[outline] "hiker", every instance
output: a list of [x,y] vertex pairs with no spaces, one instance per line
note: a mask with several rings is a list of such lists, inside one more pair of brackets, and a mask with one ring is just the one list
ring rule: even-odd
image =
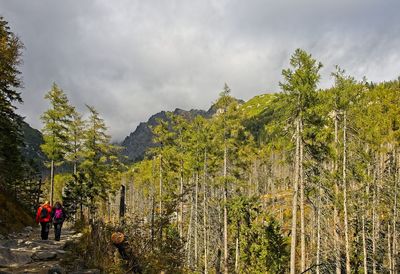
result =
[[54,225],[55,239],[56,241],[60,241],[61,234],[61,230],[63,223],[66,218],[66,214],[60,202],[57,201],[51,213],[53,224]]
[[51,215],[52,208],[47,200],[46,202],[45,200],[44,204],[39,207],[37,211],[36,218],[36,222],[41,225],[41,239],[43,240],[47,240],[48,238],[49,231],[50,227]]

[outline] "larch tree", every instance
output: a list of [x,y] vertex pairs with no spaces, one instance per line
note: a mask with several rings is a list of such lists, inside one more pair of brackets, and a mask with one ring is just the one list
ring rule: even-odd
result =
[[82,152],[85,126],[85,123],[83,119],[81,114],[77,112],[74,107],[71,116],[71,122],[69,123],[68,134],[69,148],[65,158],[72,163],[73,167],[73,175],[77,175],[78,170],[77,169],[82,159],[81,150]]
[[53,83],[51,90],[45,95],[45,99],[49,100],[51,108],[44,112],[41,118],[44,125],[43,130],[42,128],[44,142],[41,146],[42,151],[45,153],[50,162],[50,203],[53,204],[54,190],[54,184],[55,166],[61,165],[64,161],[64,157],[69,150],[69,134],[68,130],[70,125],[73,112],[73,107],[69,105],[69,101],[63,90]]

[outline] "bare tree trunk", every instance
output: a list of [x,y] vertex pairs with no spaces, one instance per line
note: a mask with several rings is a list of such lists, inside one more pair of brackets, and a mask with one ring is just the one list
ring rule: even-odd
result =
[[236,238],[235,256],[235,273],[240,273],[238,272],[239,268],[239,239],[240,235],[239,230],[240,225],[238,224],[237,230],[238,230]]
[[[334,223],[333,227],[334,241],[334,248],[335,264],[336,274],[341,274],[341,267],[340,252],[339,227],[339,214],[337,206],[339,194],[339,189],[337,180],[335,178],[334,185],[334,192],[335,192],[333,204],[333,209],[334,213],[333,218]],[[335,129],[334,138],[336,155],[338,155],[338,145],[339,141],[338,134],[338,114],[336,110],[335,112],[335,116],[334,127]],[[333,169],[334,175],[336,178],[336,174],[338,170],[338,162],[336,158],[333,163]]]
[[53,206],[54,194],[54,160],[51,160],[51,164],[50,181],[51,185],[50,196],[50,205]]
[[193,199],[191,194],[191,201],[190,216],[188,229],[187,236],[186,246],[187,254],[187,261],[189,268],[191,265],[191,237],[192,226],[193,210]]
[[137,198],[138,194],[135,187],[135,178],[133,177],[131,181],[131,201],[130,205],[131,209],[131,213],[134,214],[136,211],[137,210],[135,202]]
[[255,172],[255,195],[259,195],[260,194],[259,189],[259,181],[258,168],[257,159],[254,164]]
[[373,274],[376,274],[376,229],[377,231],[376,224],[376,186],[374,186],[373,194],[373,198],[372,217],[372,264]]
[[153,191],[152,200],[152,207],[151,224],[151,249],[154,250],[154,246],[155,230],[154,228],[155,224],[155,200],[154,193]]
[[363,213],[362,216],[362,231],[363,249],[363,259],[364,273],[367,274],[368,272],[367,255],[368,257],[367,252],[366,235],[365,228],[365,218],[364,214],[366,213]]
[[299,163],[299,173],[300,179],[299,177],[300,189],[300,211],[301,233],[301,272],[304,272],[306,268],[306,255],[305,248],[306,250],[305,235],[305,213],[304,206],[305,204],[304,191],[303,160],[303,153],[304,147],[302,139],[302,135],[303,127],[301,119],[299,123],[300,125],[300,136],[299,140],[300,144]]
[[181,163],[181,167],[180,182],[180,217],[179,232],[181,239],[183,236],[183,163]]
[[224,148],[224,169],[223,169],[224,187],[223,199],[224,205],[224,274],[228,274],[228,225],[227,198],[227,148],[225,143]]
[[392,255],[393,253],[392,260],[392,265],[393,273],[397,273],[396,261],[397,253],[397,227],[397,195],[398,197],[397,191],[400,174],[400,170],[399,165],[400,157],[397,158],[396,151],[395,149],[394,151],[394,155],[393,157],[395,161],[395,172],[394,176],[395,184],[394,190],[395,192],[394,196],[393,215],[393,222],[392,227],[393,225],[392,248]]
[[290,274],[296,274],[296,241],[297,219],[297,203],[298,195],[299,173],[299,162],[300,140],[300,122],[297,118],[296,125],[296,146],[295,165],[294,180],[293,193],[292,216],[291,239],[291,246],[290,269]]
[[120,194],[120,202],[119,213],[119,217],[120,221],[124,218],[126,210],[125,195],[126,197],[126,189],[124,185],[121,185]]
[[377,164],[378,166],[377,170],[378,174],[377,177],[379,177],[375,181],[374,189],[373,202],[373,230],[372,237],[373,259],[373,274],[377,273],[377,265],[376,261],[377,251],[377,246],[379,238],[379,233],[380,227],[379,229],[380,224],[379,217],[379,213],[377,212],[378,208],[379,194],[379,186],[382,182],[383,178],[384,164],[384,159],[382,153],[378,153],[379,158],[377,159],[379,160]]
[[204,252],[204,274],[208,274],[208,254],[207,233],[207,205],[207,188],[206,184],[207,172],[207,150],[205,150],[204,155],[204,161],[203,190],[203,232]]
[[163,193],[162,176],[162,157],[160,154],[160,159],[159,176],[159,193],[160,197],[159,206],[159,213],[161,217],[162,215],[162,197]]
[[346,111],[344,111],[343,118],[343,172],[342,176],[343,184],[343,199],[344,221],[345,238],[346,258],[346,273],[351,273],[350,258],[350,252],[349,233],[348,224],[347,193],[347,183],[346,178],[347,170],[347,149],[346,138],[347,138],[346,134],[347,126],[346,119],[347,119],[346,115]]
[[199,176],[197,171],[196,170],[195,187],[195,208],[194,219],[195,217],[194,224],[194,265],[197,270],[198,256],[198,186]]
[[390,222],[388,222],[387,225],[387,237],[388,251],[387,249],[388,254],[388,258],[389,270],[390,274],[394,273],[393,272],[392,263],[392,255],[391,240],[391,236]]
[[319,192],[318,190],[319,195],[318,199],[317,218],[317,245],[316,268],[316,273],[319,274],[320,272],[320,268],[321,244],[321,197],[322,193],[321,182],[319,182]]

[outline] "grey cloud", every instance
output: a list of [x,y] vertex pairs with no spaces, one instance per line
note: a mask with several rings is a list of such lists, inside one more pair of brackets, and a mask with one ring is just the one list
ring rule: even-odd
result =
[[291,1],[253,1],[229,0],[168,1],[156,0],[142,1],[122,0],[118,1],[96,0],[92,1],[12,0],[0,0],[0,13],[8,20],[13,31],[19,34],[26,47],[22,69],[25,85],[23,92],[24,103],[19,110],[34,127],[41,128],[40,115],[48,106],[43,97],[53,81],[57,82],[67,93],[72,103],[84,112],[84,103],[94,105],[104,117],[115,140],[120,140],[135,128],[137,124],[160,110],[200,108],[206,109],[214,101],[225,82],[230,85],[234,96],[247,99],[262,92],[277,91],[282,69],[288,66],[289,55],[298,47],[304,48],[324,64],[321,86],[329,86],[331,82],[329,74],[337,63],[358,79],[365,75],[372,81],[390,80],[397,77],[400,70],[400,20],[396,13],[400,8],[400,2],[392,0],[319,1],[315,0]]

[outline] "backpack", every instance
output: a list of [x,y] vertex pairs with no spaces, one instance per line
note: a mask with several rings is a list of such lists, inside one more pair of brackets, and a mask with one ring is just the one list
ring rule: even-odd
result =
[[44,207],[42,207],[40,215],[40,219],[43,219],[47,217],[48,215],[48,210]]
[[61,208],[55,210],[54,219],[62,219],[63,217],[63,212]]

